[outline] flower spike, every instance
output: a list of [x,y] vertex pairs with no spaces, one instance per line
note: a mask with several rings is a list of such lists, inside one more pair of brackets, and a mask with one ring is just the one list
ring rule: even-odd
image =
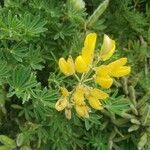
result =
[[[86,36],[84,43],[84,45],[80,54],[76,57],[75,61],[75,63],[70,55],[66,61],[63,57],[59,59],[59,67],[61,72],[67,76],[73,75],[77,79],[77,83],[74,87],[74,83],[71,82],[68,87],[71,88],[71,84],[73,88],[70,92],[65,88],[63,87],[59,88],[61,89],[61,96],[57,102],[56,101],[55,108],[56,110],[60,111],[64,110],[67,119],[71,119],[71,111],[72,107],[74,107],[76,112],[79,117],[88,118],[89,118],[89,114],[92,110],[91,111],[90,107],[96,110],[101,110],[105,108],[103,102],[101,101],[108,100],[109,100],[109,95],[103,91],[97,88],[91,87],[89,86],[91,85],[95,85],[91,83],[93,79],[94,79],[96,83],[100,85],[102,89],[108,89],[112,86],[114,77],[122,77],[129,74],[131,72],[131,68],[130,66],[126,66],[127,60],[128,59],[124,57],[112,62],[108,64],[104,63],[99,66],[97,66],[101,60],[104,61],[109,59],[113,54],[115,50],[115,41],[110,38],[109,38],[105,33],[103,42],[99,56],[94,57],[94,53],[97,36],[97,34],[95,33],[91,33]],[[82,73],[82,75],[75,74],[75,70],[78,73]]]

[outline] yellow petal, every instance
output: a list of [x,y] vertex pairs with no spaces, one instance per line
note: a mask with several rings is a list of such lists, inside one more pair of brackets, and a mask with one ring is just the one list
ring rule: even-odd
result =
[[71,56],[69,56],[67,60],[68,66],[68,71],[71,75],[75,73],[75,67],[74,62]]
[[107,76],[109,72],[110,71],[108,66],[106,65],[102,65],[96,68],[96,75],[101,76]]
[[55,109],[58,111],[62,111],[67,105],[68,102],[66,98],[62,98],[58,100],[55,105]]
[[84,73],[88,71],[88,67],[82,57],[83,56],[78,56],[75,61],[75,67],[76,71],[80,73]]
[[112,70],[122,66],[126,64],[127,63],[127,59],[128,58],[125,57],[121,58],[109,64],[108,67]]
[[112,71],[110,75],[114,77],[122,77],[128,75],[131,71],[131,67],[127,66],[123,66],[123,67],[118,68]]
[[67,61],[63,58],[63,57],[59,59],[59,64],[58,62],[60,70],[60,71],[66,75],[66,76],[70,76],[70,75],[74,74],[75,70],[75,69],[73,60],[70,56]]
[[106,89],[110,88],[113,82],[112,78],[108,77],[104,77],[96,76],[95,81],[97,83],[102,87],[105,89]]
[[95,97],[97,99],[103,100],[104,99],[108,98],[110,96],[108,94],[101,90],[94,88],[95,89],[91,89],[90,92],[90,96]]
[[75,108],[77,113],[80,117],[89,118],[89,110],[88,106],[84,105],[76,105]]
[[109,59],[113,54],[115,50],[115,41],[111,39],[105,34],[104,35],[103,44],[102,45],[100,54],[100,58],[104,61]]
[[97,110],[99,110],[103,109],[103,107],[99,100],[97,98],[90,96],[88,99],[88,101],[91,107]]
[[89,64],[92,63],[92,58],[93,60],[95,46],[97,37],[97,34],[95,33],[91,33],[87,35],[85,40],[83,49],[82,50],[82,55],[83,59],[87,65],[91,65]]
[[84,96],[84,87],[82,86],[78,86],[75,91],[73,95],[73,99],[76,105],[84,105],[85,104],[84,99],[85,99]]
[[60,71],[66,75],[68,76],[69,75],[68,70],[68,65],[65,59],[64,58],[60,58],[59,61],[58,65],[59,64]]
[[65,87],[61,87],[61,92],[63,96],[64,97],[65,97],[69,96],[69,92],[68,91]]

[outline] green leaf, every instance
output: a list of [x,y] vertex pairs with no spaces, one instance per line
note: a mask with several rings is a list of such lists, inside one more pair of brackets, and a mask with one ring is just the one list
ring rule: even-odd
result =
[[16,146],[16,144],[14,140],[5,135],[0,135],[0,142],[7,146],[7,147],[11,148],[15,148]]
[[47,29],[43,27],[45,26],[47,22],[41,19],[42,18],[38,15],[35,17],[28,13],[25,13],[23,17],[22,15],[22,19],[21,21],[23,25],[24,33],[24,35],[31,37],[39,36],[39,34],[46,31]]
[[87,27],[92,27],[98,20],[98,19],[103,13],[107,7],[109,3],[109,0],[106,0],[102,2],[94,12],[89,18],[87,21]]
[[141,137],[139,142],[138,143],[138,150],[142,150],[146,144],[148,139],[147,134],[148,133],[144,133]]
[[39,70],[43,70],[42,69],[44,66],[41,64],[45,62],[42,56],[41,50],[40,47],[34,48],[34,47],[30,45],[29,50],[28,54],[27,52],[27,58],[26,56],[25,62],[30,65],[32,69],[37,70],[35,69]]
[[4,61],[0,60],[0,67],[1,65],[0,70],[0,85],[1,85],[6,82],[6,79],[10,76],[9,72],[10,70],[9,66],[8,66],[6,61]]
[[10,11],[3,13],[1,11],[0,24],[0,39],[13,39],[11,38],[18,40],[19,40],[19,39],[21,35],[21,31],[22,25],[17,15],[13,15],[11,11]]
[[24,136],[23,133],[21,133],[17,135],[17,141],[16,139],[17,146],[21,146],[22,145],[24,140]]
[[0,146],[0,150],[10,150],[10,148],[6,146]]
[[23,100],[23,102],[28,101],[30,99],[31,95],[32,88],[34,88],[39,84],[36,82],[36,78],[34,74],[32,72],[31,74],[31,69],[27,68],[28,67],[19,66],[15,68],[12,72],[11,76],[8,80],[9,86],[10,84],[10,89],[9,89],[10,91],[8,95],[10,97],[14,95],[14,94],[17,95],[18,98],[22,98]]
[[120,96],[116,98],[115,97],[111,97],[104,101],[104,107],[110,112],[114,114],[121,115],[121,114],[129,109],[129,104],[130,104],[128,99],[127,99],[122,96]]

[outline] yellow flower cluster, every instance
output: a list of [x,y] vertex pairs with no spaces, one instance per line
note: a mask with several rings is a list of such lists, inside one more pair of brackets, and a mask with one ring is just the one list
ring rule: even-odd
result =
[[[71,117],[71,110],[73,105],[78,115],[82,117],[89,118],[90,106],[96,110],[100,110],[104,108],[101,101],[106,99],[110,96],[109,95],[100,89],[91,87],[85,84],[88,80],[89,81],[95,80],[95,83],[99,84],[103,89],[107,89],[111,87],[113,83],[113,78],[116,77],[121,77],[129,74],[131,70],[130,66],[124,66],[127,62],[127,58],[121,58],[107,65],[104,65],[96,66],[100,61],[102,62],[108,60],[113,54],[115,50],[115,41],[111,39],[106,35],[104,35],[103,43],[100,51],[98,57],[95,57],[94,52],[96,43],[97,35],[96,33],[91,33],[87,35],[85,39],[84,46],[82,49],[81,53],[74,61],[70,55],[66,61],[63,57],[59,59],[59,66],[60,70],[64,75],[69,76],[73,75],[77,78],[78,82],[76,87],[70,92],[65,88],[61,88],[61,93],[62,95],[55,105],[56,110],[61,111],[65,109],[65,113],[67,118],[70,119]],[[77,74],[77,73],[82,74],[81,79],[80,78]],[[94,70],[94,76],[92,73]],[[92,74],[92,78],[88,78],[91,76]]]

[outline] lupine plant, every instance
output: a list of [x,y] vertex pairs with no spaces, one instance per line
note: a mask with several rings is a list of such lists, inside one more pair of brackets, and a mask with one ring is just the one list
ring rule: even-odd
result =
[[1,0],[0,3],[0,150],[150,150],[150,6],[150,1],[146,0]]

